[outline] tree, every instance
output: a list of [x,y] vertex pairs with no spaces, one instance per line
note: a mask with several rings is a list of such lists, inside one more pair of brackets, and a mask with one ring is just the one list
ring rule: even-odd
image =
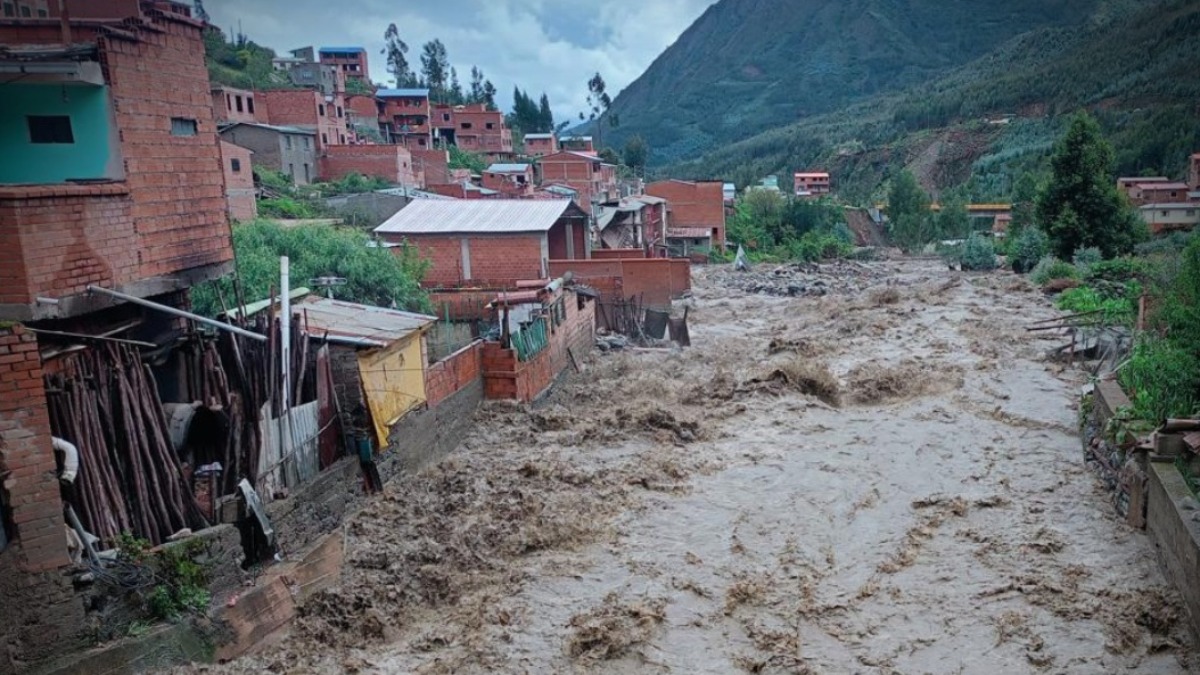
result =
[[603,162],[614,165],[619,165],[621,162],[620,158],[614,149],[610,147],[604,147],[598,151],[597,155]]
[[388,69],[394,78],[396,87],[401,88],[413,86],[414,76],[410,69],[405,55],[408,51],[408,45],[399,37],[397,25],[392,22],[385,31],[385,47],[382,53],[386,55],[387,59]]
[[458,79],[456,68],[450,67],[450,83],[448,89],[448,97],[450,104],[459,105],[465,102],[464,92]]
[[630,167],[636,172],[640,172],[644,171],[647,161],[649,153],[649,147],[644,138],[639,135],[633,135],[626,143],[623,150],[623,158],[624,164]]
[[1006,237],[1012,240],[1020,236],[1025,229],[1036,224],[1036,203],[1038,188],[1037,180],[1032,173],[1025,172],[1017,180],[1014,186],[1012,198],[1012,220]]
[[426,85],[430,90],[431,99],[441,102],[447,101],[449,95],[450,75],[450,68],[446,48],[440,40],[436,39],[425,44],[420,58],[422,66],[422,74]]
[[485,102],[484,93],[484,76],[482,71],[476,66],[472,66],[470,75],[471,75],[467,97],[468,97],[468,102],[473,104]]
[[589,93],[587,98],[588,116],[584,117],[584,113],[580,113],[580,118],[595,122],[596,146],[602,146],[602,124],[606,117],[610,126],[614,127],[618,126],[617,116],[609,114],[612,100],[606,91],[606,83],[598,71],[587,83]]
[[554,130],[554,121],[548,97],[544,91],[539,101],[539,118],[538,131],[541,133],[548,133]]
[[495,101],[495,97],[497,90],[490,80],[485,80],[483,84],[483,101],[489,110],[496,110],[497,106]]
[[960,190],[950,190],[945,193],[942,200],[941,209],[936,218],[935,228],[936,236],[940,238],[958,239],[967,237],[970,233],[970,218],[967,206],[967,195]]
[[775,245],[774,233],[780,230],[786,205],[784,198],[778,191],[760,189],[751,189],[746,191],[738,204],[734,218],[729,222],[729,238],[752,249],[765,250]]
[[904,170],[893,180],[888,193],[888,215],[890,222],[889,228],[893,241],[904,250],[911,251],[918,249],[932,241],[935,235],[929,211],[930,198],[921,188],[911,171]]
[[1036,204],[1037,220],[1050,238],[1052,251],[1061,259],[1070,260],[1075,250],[1086,247],[1098,247],[1106,258],[1130,252],[1135,244],[1145,238],[1146,230],[1116,186],[1113,174],[1114,154],[1112,147],[1102,136],[1098,123],[1087,113],[1079,113],[1072,121],[1066,133],[1056,145],[1051,161],[1052,174],[1049,182],[1039,195]]

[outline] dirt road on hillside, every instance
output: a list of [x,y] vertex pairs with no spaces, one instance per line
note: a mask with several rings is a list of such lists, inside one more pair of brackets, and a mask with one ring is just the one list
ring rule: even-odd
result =
[[905,261],[846,268],[852,278],[823,297],[775,297],[734,290],[727,268],[697,269],[691,315],[693,348],[683,351],[593,354],[586,371],[537,408],[490,404],[479,413],[479,429],[444,463],[394,485],[347,526],[347,566],[341,586],[308,602],[288,641],[218,670],[228,672],[491,673],[609,672],[614,673],[1185,673],[1196,660],[1177,600],[1158,571],[1147,539],[1115,518],[1107,496],[1084,467],[1076,428],[1078,375],[1040,357],[1053,344],[1024,331],[1025,323],[1054,315],[1047,301],[1012,274],[962,275],[936,262]]

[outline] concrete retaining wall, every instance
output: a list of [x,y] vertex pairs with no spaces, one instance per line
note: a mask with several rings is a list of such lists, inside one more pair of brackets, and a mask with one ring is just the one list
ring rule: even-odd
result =
[[1192,518],[1200,518],[1200,509],[1182,509],[1181,504],[1197,504],[1182,475],[1173,463],[1150,463],[1147,500],[1147,532],[1155,546],[1159,563],[1169,581],[1174,585],[1183,600],[1194,636],[1200,637],[1200,523]]

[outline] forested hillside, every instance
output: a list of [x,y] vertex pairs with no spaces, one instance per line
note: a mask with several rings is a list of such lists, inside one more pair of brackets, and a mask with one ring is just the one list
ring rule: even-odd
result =
[[877,95],[859,103],[774,129],[666,167],[672,175],[732,177],[743,184],[765,174],[815,166],[832,170],[844,196],[863,202],[898,168],[908,165],[929,189],[958,185],[973,177],[972,189],[978,197],[1006,195],[1017,172],[1039,169],[1063,126],[1064,115],[1084,107],[1092,110],[1117,148],[1118,170],[1125,174],[1147,171],[1180,177],[1188,153],[1200,148],[1200,69],[1195,68],[1200,50],[1200,0],[1166,0],[1161,2],[1105,3],[1078,28],[1042,28],[1016,36],[992,52],[927,83],[896,93]]
[[920,84],[984,55],[1016,35],[1036,28],[1078,25],[1112,0],[1009,0],[997,3],[991,0],[841,0],[723,0],[707,10],[648,70],[615,98],[612,109],[621,124],[606,135],[617,145],[636,133],[654,142],[653,162],[661,164],[691,157],[753,134],[844,107],[872,95]]

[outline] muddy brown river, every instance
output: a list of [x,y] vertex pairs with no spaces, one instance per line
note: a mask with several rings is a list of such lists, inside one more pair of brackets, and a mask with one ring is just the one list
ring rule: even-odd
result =
[[1197,662],[1178,600],[1156,566],[1150,542],[1116,516],[1107,494],[1084,465],[1076,426],[1082,373],[1042,357],[1057,341],[1024,326],[1055,314],[1048,300],[1012,274],[962,275],[931,261],[891,261],[839,267],[840,291],[818,299],[749,295],[731,288],[727,267],[696,269],[690,314],[692,349],[592,354],[584,371],[535,408],[491,403],[479,411],[477,430],[442,464],[398,481],[347,524],[347,563],[340,586],[311,598],[288,636],[235,663],[210,668],[224,672],[495,673],[1189,673]]

